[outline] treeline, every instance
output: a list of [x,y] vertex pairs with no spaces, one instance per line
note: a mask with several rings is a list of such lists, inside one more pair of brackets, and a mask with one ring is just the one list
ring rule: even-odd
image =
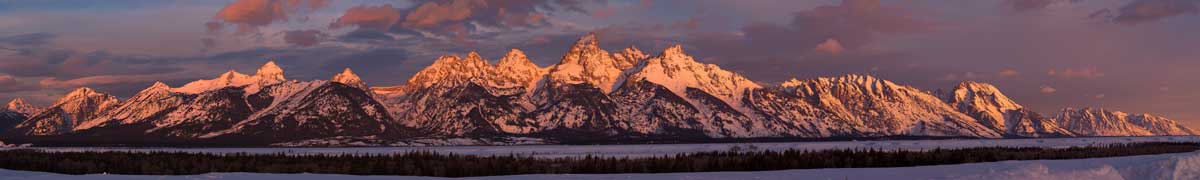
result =
[[416,152],[386,155],[324,155],[252,154],[242,153],[220,154],[171,152],[49,152],[37,150],[14,150],[0,151],[0,168],[16,170],[37,171],[70,174],[97,174],[101,173],[149,175],[189,175],[216,172],[302,173],[368,175],[390,175],[456,177],[539,174],[667,173],[677,172],[750,171],[793,169],[895,167],[990,162],[1010,160],[1072,159],[1189,152],[1200,149],[1200,143],[1179,143],[1153,142],[1065,148],[1033,148],[987,147],[959,149],[934,149],[922,151],[904,151],[871,149],[756,151],[738,151],[708,152],[641,158],[595,157],[541,158],[517,155],[487,156],[444,154],[429,152]]

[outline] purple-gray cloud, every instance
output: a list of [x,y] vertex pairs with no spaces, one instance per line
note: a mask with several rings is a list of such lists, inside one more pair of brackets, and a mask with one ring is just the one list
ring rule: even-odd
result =
[[1171,17],[1186,15],[1195,15],[1200,12],[1200,2],[1192,0],[1135,0],[1114,11],[1110,9],[1104,9],[1091,13],[1088,17],[1097,18],[1103,18],[1109,21],[1120,24],[1135,25],[1148,22],[1152,22]]
[[285,42],[293,45],[306,47],[315,45],[325,38],[329,36],[329,35],[325,33],[318,30],[313,30],[299,30],[285,31],[284,38]]

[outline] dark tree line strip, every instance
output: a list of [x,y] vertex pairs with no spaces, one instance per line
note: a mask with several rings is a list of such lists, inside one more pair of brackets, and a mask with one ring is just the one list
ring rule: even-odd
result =
[[1191,152],[1200,149],[1200,143],[1182,143],[1152,142],[1064,148],[1035,148],[987,147],[956,149],[936,149],[921,151],[862,149],[758,151],[738,151],[706,152],[641,158],[594,157],[539,158],[519,155],[489,156],[443,154],[432,152],[416,152],[386,155],[323,155],[253,154],[243,153],[221,154],[170,152],[49,152],[29,149],[0,151],[0,168],[18,170],[79,174],[191,175],[218,172],[298,173],[456,177],[539,174],[671,173],[676,172],[755,171],[792,169],[898,167],[953,164],[1017,160],[1072,159]]

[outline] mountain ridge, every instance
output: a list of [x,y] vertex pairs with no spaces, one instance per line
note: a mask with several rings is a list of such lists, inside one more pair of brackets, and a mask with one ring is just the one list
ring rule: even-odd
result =
[[[43,110],[17,99],[10,103],[0,116],[0,123],[20,121],[2,133],[9,138],[72,136],[84,132],[95,134],[120,130],[153,137],[222,142],[243,140],[269,144],[295,144],[299,142],[378,144],[460,138],[478,139],[472,142],[491,142],[506,138],[539,138],[565,142],[580,139],[606,141],[649,139],[666,140],[699,139],[878,137],[904,136],[989,138],[1031,137],[1198,135],[1196,131],[1170,119],[1147,114],[1130,114],[1117,111],[1066,108],[1058,114],[1044,115],[1032,111],[1005,96],[995,85],[965,80],[948,91],[931,92],[868,75],[855,74],[786,81],[778,85],[765,86],[712,64],[698,62],[678,45],[670,46],[653,57],[632,46],[612,53],[599,48],[595,33],[581,37],[558,63],[544,68],[532,63],[521,50],[512,49],[493,64],[475,52],[460,55],[443,55],[400,85],[370,87],[348,67],[328,80],[287,80],[283,70],[273,60],[266,63],[252,76],[230,70],[213,79],[196,80],[175,89],[159,81],[124,101],[88,88],[79,88]],[[94,142],[86,137],[78,137],[81,142]]]

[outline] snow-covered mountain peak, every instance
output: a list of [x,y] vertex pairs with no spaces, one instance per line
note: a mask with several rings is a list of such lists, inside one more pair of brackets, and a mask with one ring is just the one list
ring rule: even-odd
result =
[[342,72],[334,76],[330,81],[348,85],[354,87],[366,90],[368,87],[364,81],[362,81],[360,77],[356,74],[349,68],[345,68]]
[[997,131],[1016,136],[1031,137],[1058,136],[1073,134],[1067,130],[1061,128],[1055,120],[1025,109],[1020,105],[1007,97],[997,88],[993,84],[971,81],[960,82],[951,92],[943,92],[939,90],[937,94],[944,101],[952,106],[957,110],[974,118],[984,125]]
[[972,106],[979,107],[990,107],[1000,111],[1020,109],[1023,107],[1002,94],[1000,90],[991,84],[972,81],[965,81],[956,86],[952,93],[944,97],[947,101],[953,104],[961,102],[969,102]]
[[261,87],[279,83],[286,81],[283,74],[283,70],[278,67],[273,61],[264,64],[257,72],[255,76],[246,75],[233,70],[228,71],[214,79],[193,81],[178,88],[171,89],[173,92],[177,92],[191,94],[196,94],[228,87],[245,87],[246,93],[251,94],[257,92]]
[[70,102],[91,97],[106,96],[109,95],[98,92],[93,89],[86,87],[82,87],[74,90],[66,94],[61,98],[53,104],[61,104]]
[[1065,108],[1056,118],[1060,126],[1073,132],[1079,135],[1092,136],[1145,136],[1154,135],[1152,132],[1131,122],[1127,113],[1116,111],[1110,111],[1099,108],[1084,108],[1080,109],[1070,108]]
[[689,87],[701,90],[724,101],[735,108],[740,106],[741,98],[746,90],[761,88],[761,86],[738,74],[724,70],[714,64],[705,64],[695,61],[693,57],[686,54],[678,44],[663,51],[661,55],[649,59],[631,70],[632,74],[625,78],[626,83],[630,83],[643,80],[664,86],[681,97],[688,97],[686,92]]
[[1139,113],[1139,114],[1128,115],[1128,121],[1149,131],[1155,135],[1195,135],[1200,134],[1200,132],[1194,130],[1167,118],[1145,113]]
[[610,53],[602,49],[600,49],[594,33],[590,33],[581,38],[577,42],[563,58],[559,63],[551,67],[548,78],[552,85],[557,84],[590,84],[602,90],[606,93],[611,91],[613,86],[622,73],[623,69]]
[[496,85],[507,87],[519,85],[525,87],[527,91],[532,91],[536,85],[537,81],[541,80],[547,70],[538,66],[530,61],[522,51],[516,49],[512,49],[498,62],[494,70],[494,74],[493,80]]
[[21,113],[27,116],[32,116],[42,110],[38,107],[27,102],[21,98],[15,98],[9,102],[6,107],[7,110],[15,111],[16,112]]
[[838,77],[823,77],[807,80],[801,80],[793,79],[781,83],[780,87],[784,87],[786,89],[794,89],[801,86],[812,84],[823,86],[842,85],[851,85],[860,87],[872,91],[876,91],[901,88],[916,90],[915,88],[899,85],[891,81],[880,79],[870,75],[849,74]]
[[808,102],[809,107],[800,106],[799,109],[818,108],[830,114],[817,116],[820,118],[844,118],[848,124],[839,126],[857,127],[859,122],[883,132],[895,134],[953,134],[986,137],[1000,137],[1000,133],[992,128],[981,124],[975,119],[958,111],[937,97],[919,89],[866,75],[851,74],[838,77],[803,80],[792,79],[781,84],[782,91]]
[[678,44],[670,46],[663,50],[662,55],[663,56],[687,56],[683,49],[681,45]]
[[486,60],[482,57],[476,52],[474,51],[470,51],[467,55],[465,59],[462,60],[468,61],[465,63],[473,64],[477,64],[490,65],[487,60]]
[[152,90],[150,89],[157,90],[169,90],[171,87],[168,85],[160,81],[156,81],[156,82],[146,89],[147,90]]
[[492,71],[490,66],[487,61],[475,54],[476,55],[468,55],[468,58],[462,58],[456,55],[445,55],[440,57],[432,64],[413,75],[405,84],[400,87],[380,88],[376,88],[376,92],[382,94],[390,96],[400,95],[418,89],[429,87],[438,84],[456,84],[470,81],[474,79],[482,78]]
[[1173,120],[1145,113],[1139,113],[1133,114],[1117,111],[1111,111],[1100,108],[1085,108],[1080,109],[1070,108],[1064,108],[1061,113],[1056,118],[1060,126],[1072,131],[1078,135],[1089,136],[1141,136],[1164,135],[1196,135],[1200,133]]
[[230,70],[218,76],[217,79],[223,79],[227,80],[232,81],[239,79],[245,79],[251,77],[248,75],[246,75],[236,71],[237,70]]
[[644,59],[648,58],[648,55],[644,53],[639,49],[635,47],[631,46],[613,54],[613,58],[617,61],[617,65],[619,69],[628,69],[640,63]]
[[120,105],[120,101],[116,97],[106,94],[98,92],[90,88],[83,87],[75,90],[67,94],[45,110],[31,117],[17,126],[16,128],[20,133],[28,135],[53,135],[71,132],[75,128],[83,124],[90,124],[94,118]]
[[97,111],[93,119],[81,122],[72,129],[79,130],[88,129],[105,125],[114,122],[118,122],[126,124],[143,121],[167,109],[178,106],[183,102],[182,97],[174,94],[169,86],[164,83],[157,82],[136,94],[117,106],[112,107],[112,111]]
[[523,51],[516,49],[511,49],[504,57],[500,59],[496,66],[499,67],[526,67],[531,66],[536,67],[536,64],[532,63]]
[[599,48],[599,44],[598,39],[595,33],[592,32],[585,35],[578,39],[571,49],[572,52],[577,51],[598,50]]
[[255,76],[259,77],[265,80],[270,80],[285,81],[284,72],[274,61],[268,61],[267,63],[260,67],[257,71]]
[[144,89],[135,95],[135,96],[147,94],[162,95],[162,96],[169,95],[172,91],[171,87],[170,87],[164,83],[160,82],[156,82],[152,85]]

